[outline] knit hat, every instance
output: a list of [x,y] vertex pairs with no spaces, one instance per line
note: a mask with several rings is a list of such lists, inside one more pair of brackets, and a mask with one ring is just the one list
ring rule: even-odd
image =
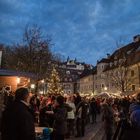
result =
[[29,95],[29,92],[27,88],[22,87],[22,88],[17,89],[15,93],[15,100],[20,101],[20,100],[24,100],[27,95]]

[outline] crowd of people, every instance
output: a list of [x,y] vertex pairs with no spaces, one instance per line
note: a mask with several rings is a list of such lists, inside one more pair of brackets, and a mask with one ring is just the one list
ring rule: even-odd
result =
[[[53,128],[53,132],[49,134],[51,135],[48,137],[52,140],[64,140],[65,138],[78,137],[85,137],[86,126],[91,122],[93,128],[97,122],[97,117],[101,117],[102,125],[104,130],[102,133],[104,134],[103,137],[106,140],[133,140],[131,139],[139,140],[140,138],[140,94],[137,95],[137,98],[132,98],[127,97],[123,98],[98,98],[90,97],[92,98],[81,97],[79,94],[66,96],[59,95],[55,96],[53,95],[43,96],[39,96],[36,94],[30,95],[28,89],[24,88],[18,88],[13,96],[9,95],[5,103],[5,108],[2,115],[1,126],[2,140],[36,140],[37,138],[35,132],[35,126],[50,128]],[[49,140],[42,137],[40,140]]]

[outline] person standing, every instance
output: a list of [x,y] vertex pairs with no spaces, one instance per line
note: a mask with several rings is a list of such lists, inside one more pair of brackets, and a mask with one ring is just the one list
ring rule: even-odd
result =
[[3,113],[2,118],[2,140],[35,140],[35,130],[33,117],[31,113],[28,105],[29,97],[29,93],[27,88],[20,88],[16,90],[15,95],[15,99],[11,106],[7,107]]
[[54,111],[46,111],[47,114],[54,119],[54,123],[53,127],[54,129],[53,140],[64,140],[64,137],[67,131],[67,112],[72,110],[71,109],[69,106],[70,110],[66,109],[68,108],[64,102],[64,97],[60,95],[60,96],[57,97],[55,101],[54,108],[55,108]]
[[111,100],[107,99],[106,101],[107,102],[103,104],[102,107],[102,118],[105,132],[106,140],[111,140],[113,135],[113,129],[114,121],[113,110],[111,106]]
[[76,125],[77,133],[76,137],[83,137],[85,134],[85,124],[87,116],[87,104],[84,99],[83,97],[80,103],[79,101],[79,104],[77,105],[76,112]]
[[75,120],[75,116],[76,108],[74,103],[73,96],[71,96],[67,98],[67,102],[66,102],[72,109],[72,110],[68,112],[67,116],[68,130],[67,135],[68,139],[71,135],[74,135],[74,130]]
[[90,111],[92,118],[92,123],[95,123],[96,122],[97,110],[97,104],[95,98],[92,98],[90,105]]
[[75,101],[74,101],[76,108],[77,106],[81,101],[81,97],[79,93],[77,93],[75,99]]

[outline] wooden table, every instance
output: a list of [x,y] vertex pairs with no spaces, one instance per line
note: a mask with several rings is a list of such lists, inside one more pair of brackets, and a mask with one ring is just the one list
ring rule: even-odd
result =
[[42,134],[43,130],[44,129],[47,127],[35,127],[35,133],[38,134]]
[[[43,129],[48,128],[46,127],[35,127],[35,132],[38,136],[38,134],[42,134],[43,133]],[[49,128],[50,130],[51,133],[53,130],[53,128]]]

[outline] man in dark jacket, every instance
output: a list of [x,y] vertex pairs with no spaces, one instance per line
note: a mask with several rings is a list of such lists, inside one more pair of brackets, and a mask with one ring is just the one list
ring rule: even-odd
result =
[[75,106],[77,106],[81,101],[81,95],[80,97],[79,93],[77,93],[75,99],[74,104],[75,102]]
[[53,119],[54,117],[54,136],[53,140],[64,140],[64,137],[67,131],[67,112],[72,110],[72,108],[68,106],[68,105],[64,103],[64,97],[60,95],[60,97],[59,95],[56,99],[56,101],[54,105],[54,109],[55,107],[54,111],[47,111],[46,113],[51,115],[52,117]]
[[15,96],[15,100],[12,105],[7,108],[6,109],[3,114],[2,121],[2,140],[35,140],[35,129],[34,124],[33,117],[30,112],[30,110],[28,106],[29,93],[27,89],[25,88],[20,88],[16,90]]
[[84,98],[82,98],[82,101],[77,105],[76,112],[76,125],[77,133],[76,137],[79,137],[84,136],[85,132],[85,123],[87,115],[87,104],[84,100]]
[[96,122],[97,110],[97,104],[95,98],[92,98],[90,105],[90,111],[92,118],[92,123],[95,123]]
[[133,104],[130,105],[130,123],[132,124],[129,124],[128,121],[126,126],[125,124],[123,128],[122,125],[120,126],[121,132],[122,135],[119,137],[119,140],[130,140],[134,139],[135,140],[139,140],[140,138],[140,93],[138,93],[137,98],[137,102]]
[[106,140],[111,140],[112,139],[113,131],[113,122],[114,118],[113,114],[113,110],[111,106],[111,102],[110,99],[105,101],[107,102],[103,104],[102,107],[102,116],[103,124],[105,132]]

